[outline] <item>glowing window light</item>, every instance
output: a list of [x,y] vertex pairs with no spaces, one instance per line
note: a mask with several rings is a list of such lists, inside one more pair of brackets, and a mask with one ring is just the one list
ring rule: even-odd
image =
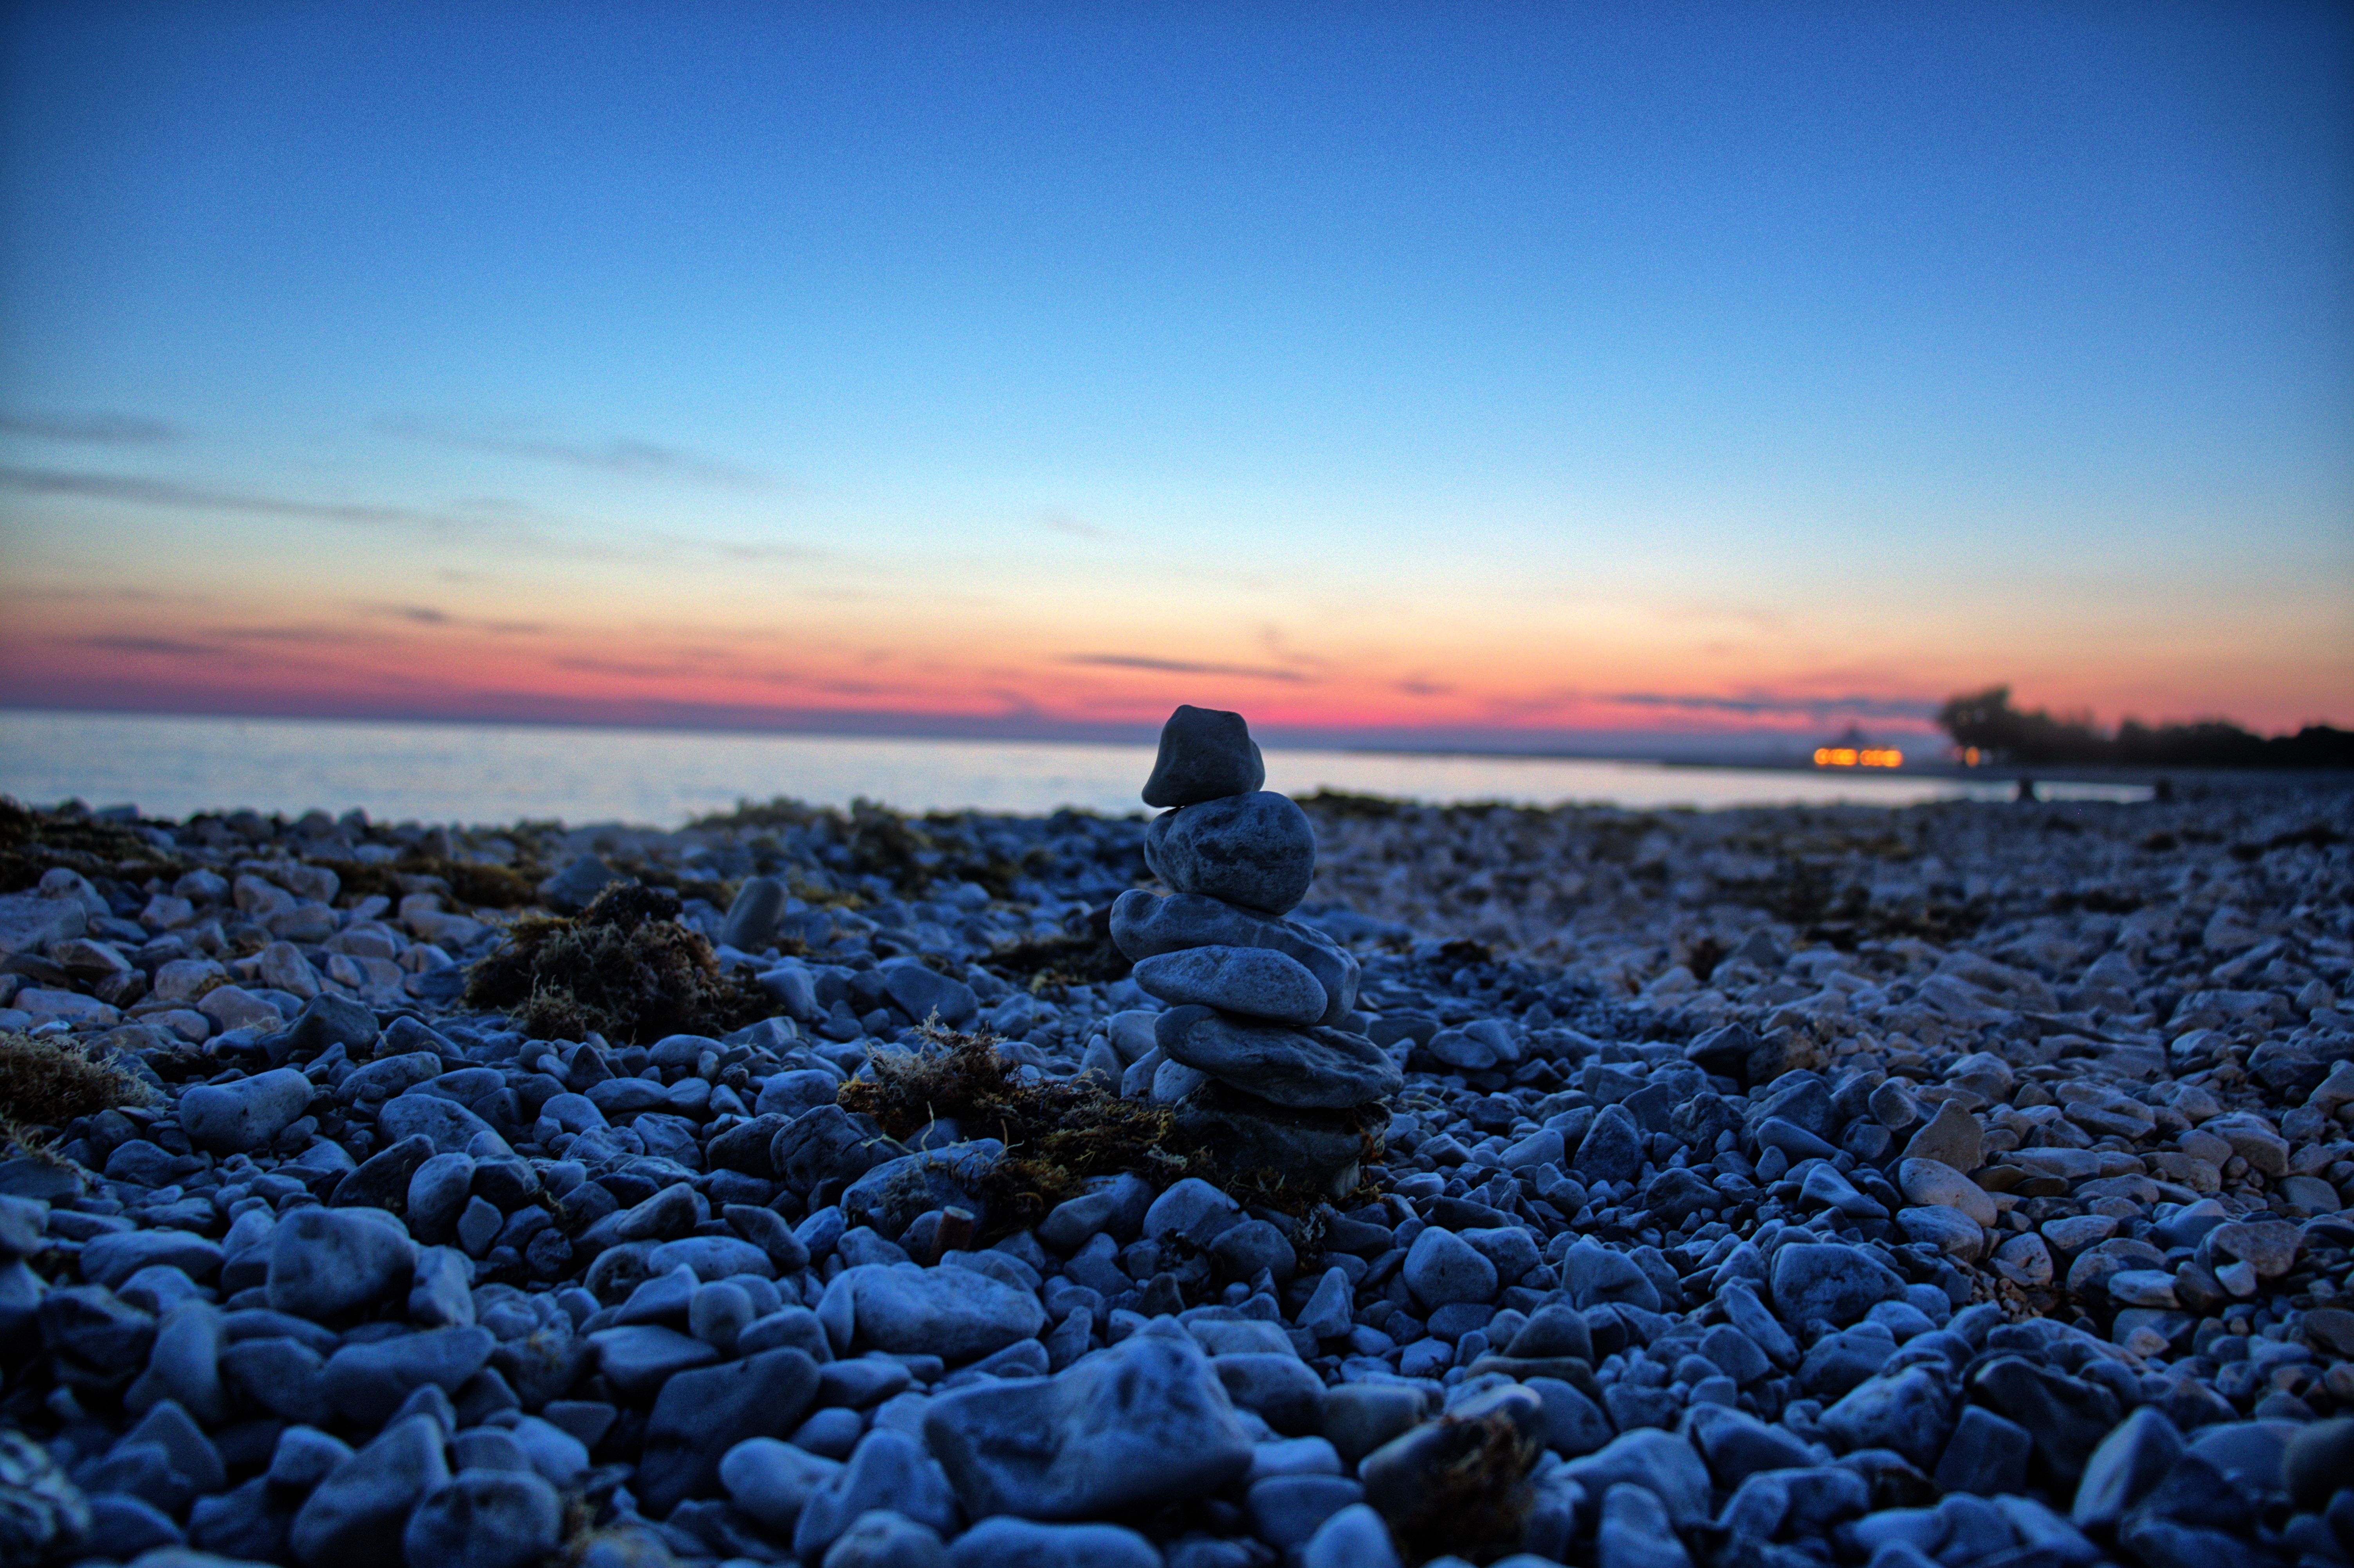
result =
[[1904,756],[1899,748],[1818,747],[1813,755],[1815,766],[1835,768],[1900,768]]

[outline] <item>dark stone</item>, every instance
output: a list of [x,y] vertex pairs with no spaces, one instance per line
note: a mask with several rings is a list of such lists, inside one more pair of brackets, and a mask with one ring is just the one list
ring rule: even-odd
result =
[[705,1165],[772,1180],[776,1173],[771,1161],[771,1150],[777,1135],[789,1124],[790,1118],[773,1111],[752,1118],[711,1138],[705,1146]]
[[418,1168],[435,1153],[433,1140],[420,1134],[399,1139],[345,1174],[335,1187],[329,1202],[332,1207],[374,1207],[398,1213],[405,1204],[408,1187]]
[[775,1134],[770,1149],[770,1163],[775,1178],[805,1193],[825,1178],[836,1178],[847,1183],[885,1160],[905,1156],[909,1150],[883,1134],[872,1118],[862,1115],[854,1117],[838,1105],[822,1105],[804,1112]]
[[1248,735],[1246,721],[1238,714],[1180,705],[1162,726],[1155,766],[1141,793],[1144,804],[1161,809],[1178,808],[1261,789],[1266,777],[1260,749]]
[[736,1362],[677,1373],[664,1382],[647,1425],[644,1452],[632,1486],[645,1511],[659,1518],[686,1498],[709,1495],[717,1490],[719,1461],[732,1446],[753,1436],[789,1435],[801,1421],[817,1393],[820,1376],[815,1361],[797,1348],[767,1351]]
[[355,1000],[323,993],[308,1001],[286,1026],[264,1035],[256,1042],[272,1066],[292,1061],[307,1060],[340,1044],[355,1056],[375,1044],[378,1032],[375,1012]]
[[1969,1401],[1992,1408],[2026,1429],[2034,1440],[2033,1467],[2045,1487],[2072,1494],[2092,1453],[2122,1415],[2115,1396],[2106,1388],[2067,1376],[2017,1355],[2004,1354],[1981,1365],[1969,1380]]
[[1605,1181],[1616,1183],[1629,1181],[1638,1174],[1644,1159],[1643,1137],[1632,1115],[1619,1106],[1611,1106],[1598,1114],[1577,1150],[1573,1165],[1579,1179],[1590,1184]]

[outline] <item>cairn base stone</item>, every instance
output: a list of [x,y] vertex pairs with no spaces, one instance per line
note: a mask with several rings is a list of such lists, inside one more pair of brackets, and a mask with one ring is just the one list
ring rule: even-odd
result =
[[1339,1112],[1292,1111],[1212,1081],[1188,1095],[1172,1108],[1179,1133],[1209,1146],[1225,1179],[1245,1177],[1255,1171],[1271,1171],[1290,1184],[1313,1190],[1336,1202],[1356,1189],[1363,1145],[1363,1115],[1385,1116],[1380,1105]]

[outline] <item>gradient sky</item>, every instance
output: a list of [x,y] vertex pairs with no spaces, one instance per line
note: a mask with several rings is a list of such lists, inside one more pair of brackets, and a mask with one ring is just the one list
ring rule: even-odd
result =
[[2008,680],[2024,703],[2154,720],[2224,714],[2265,729],[2354,719],[2354,28],[2344,6],[2109,5],[155,5],[73,1],[0,10],[0,703],[175,711],[560,718],[1042,736],[1129,733],[1181,700],[1238,708],[1278,736],[1552,746],[1703,734],[1911,730],[1948,693]]

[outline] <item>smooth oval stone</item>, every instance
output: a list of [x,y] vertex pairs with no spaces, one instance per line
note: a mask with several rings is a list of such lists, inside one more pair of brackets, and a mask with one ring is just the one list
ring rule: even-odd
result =
[[366,1306],[386,1295],[410,1270],[416,1248],[398,1220],[374,1210],[302,1207],[281,1217],[272,1234],[266,1281],[270,1309],[322,1320]]
[[1108,928],[1116,947],[1133,962],[1187,948],[1215,947],[1267,948],[1284,954],[1303,965],[1323,988],[1328,1002],[1326,1014],[1314,1022],[1335,1026],[1355,1005],[1361,972],[1357,959],[1323,933],[1299,922],[1257,915],[1215,898],[1188,893],[1160,896],[1142,889],[1129,889],[1113,902]]
[[1294,1109],[1344,1109],[1394,1095],[1403,1086],[1403,1074],[1388,1055],[1364,1036],[1323,1027],[1306,1031],[1257,1024],[1224,1015],[1207,1007],[1186,1006],[1163,1014],[1156,1028],[1156,1042],[1167,1056],[1273,1104]]
[[305,1113],[315,1088],[302,1073],[290,1068],[280,1068],[227,1085],[199,1085],[183,1093],[178,1108],[182,1125],[192,1143],[217,1154],[249,1152],[267,1147]]
[[1239,714],[1180,705],[1163,726],[1154,768],[1142,790],[1143,803],[1158,808],[1178,808],[1259,790],[1265,782],[1265,768],[1259,748],[1248,735],[1246,721]]
[[1316,850],[1313,832],[1304,813],[1288,797],[1262,790],[1201,802],[1155,819],[1148,830],[1144,849],[1148,863],[1174,891],[1207,895],[1277,916],[1293,908],[1305,895],[1312,876]]
[[1962,1172],[1935,1160],[1908,1157],[1898,1165],[1898,1184],[1907,1199],[1917,1205],[1940,1205],[1958,1210],[1978,1226],[1993,1227],[1999,1213],[1991,1196]]
[[906,1264],[866,1266],[854,1286],[854,1322],[861,1340],[887,1351],[936,1354],[955,1364],[971,1361],[1037,1334],[1045,1325],[1045,1313],[1037,1298],[983,1274],[962,1268],[925,1269]]
[[1234,1013],[1299,1025],[1315,1025],[1326,1015],[1328,1001],[1324,989],[1306,967],[1286,954],[1261,948],[1212,946],[1158,955],[1136,963],[1131,977],[1142,991],[1173,1005],[1205,1004]]

